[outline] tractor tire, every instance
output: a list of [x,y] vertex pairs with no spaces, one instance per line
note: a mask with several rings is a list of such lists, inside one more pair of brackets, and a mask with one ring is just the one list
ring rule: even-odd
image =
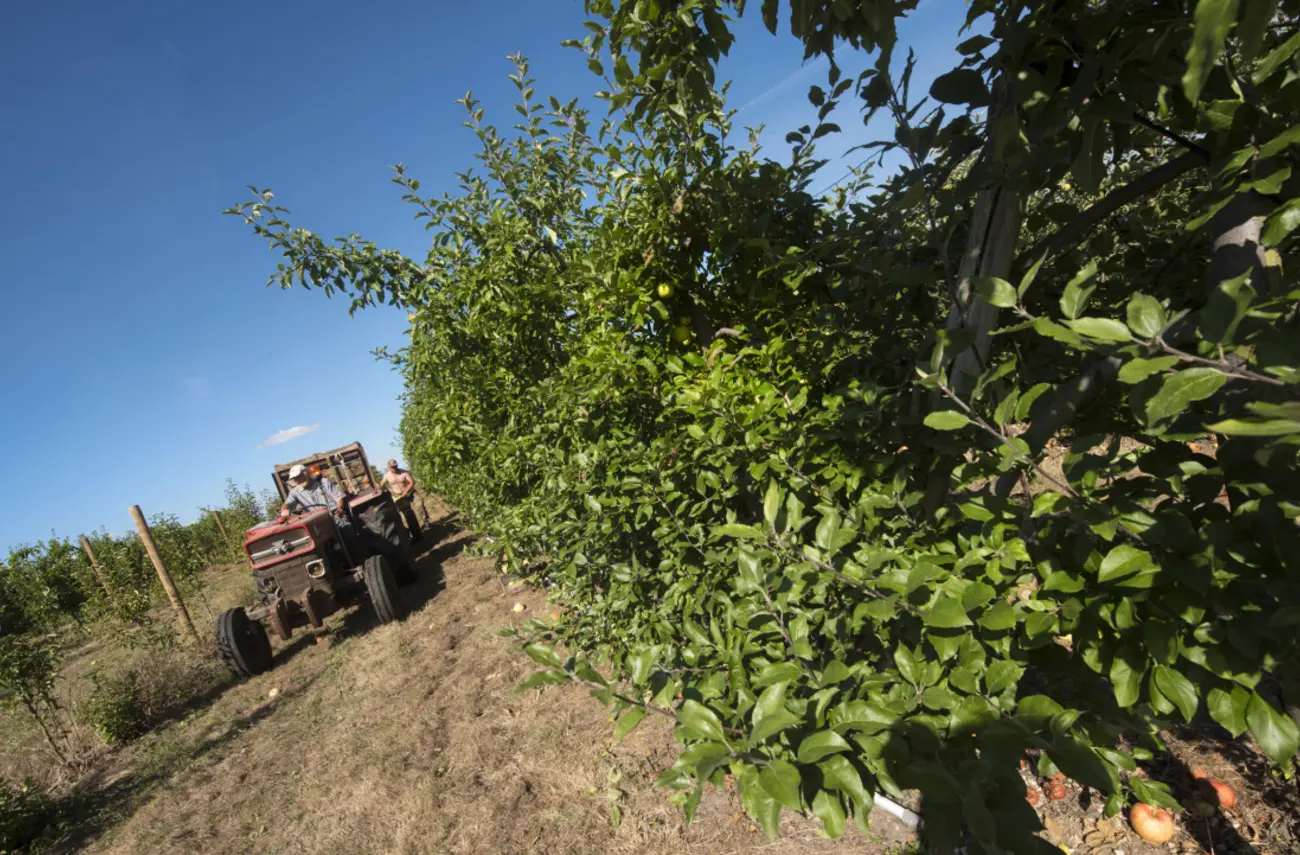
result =
[[404,613],[403,605],[395,578],[386,559],[381,555],[374,555],[365,560],[362,570],[362,578],[376,614],[381,623],[389,623],[400,619]]
[[225,612],[217,619],[216,642],[219,656],[238,678],[248,678],[264,672],[271,667],[273,655],[269,639],[261,622],[250,620],[244,608],[233,608]]
[[417,574],[412,561],[414,550],[397,508],[391,501],[386,499],[367,508],[358,515],[359,527],[363,530],[368,553],[385,555],[398,585],[407,585],[417,580]]

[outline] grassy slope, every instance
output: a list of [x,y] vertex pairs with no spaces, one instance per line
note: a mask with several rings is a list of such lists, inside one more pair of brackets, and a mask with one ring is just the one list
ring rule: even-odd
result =
[[[650,784],[675,755],[669,727],[649,720],[621,745],[613,746],[606,710],[576,686],[519,695],[513,689],[529,674],[531,663],[496,633],[510,622],[515,601],[529,605],[524,617],[544,611],[544,594],[503,588],[488,561],[458,554],[464,541],[452,537],[422,559],[422,580],[406,591],[417,609],[398,625],[374,626],[367,605],[334,619],[319,640],[303,632],[278,650],[275,669],[248,682],[229,684],[210,704],[128,748],[98,768],[89,784],[103,793],[98,812],[64,848],[101,853],[514,853],[739,853],[765,842],[729,793],[710,792],[692,829],[683,828],[680,810]],[[775,853],[831,852],[841,847],[817,837],[814,824],[789,816],[786,837],[764,850]],[[246,597],[234,571],[212,582],[207,595],[214,610]],[[883,838],[866,851],[890,851],[903,829],[881,814],[876,829]]]

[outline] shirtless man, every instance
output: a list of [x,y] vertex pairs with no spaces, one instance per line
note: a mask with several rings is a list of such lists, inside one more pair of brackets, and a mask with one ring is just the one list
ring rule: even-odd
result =
[[387,487],[404,519],[413,542],[420,541],[422,534],[420,523],[412,504],[416,488],[416,484],[412,475],[406,470],[399,468],[396,459],[390,459],[387,464],[388,468],[383,477],[382,484]]

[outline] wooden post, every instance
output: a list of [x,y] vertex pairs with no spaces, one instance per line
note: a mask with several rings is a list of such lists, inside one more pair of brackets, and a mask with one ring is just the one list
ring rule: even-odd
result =
[[182,628],[196,647],[200,644],[196,631],[184,604],[163,561],[152,536],[149,526],[138,505],[134,505],[129,509],[138,530],[140,538],[177,615]]
[[234,549],[225,528],[222,520],[218,511],[212,509],[211,513],[216,522],[221,535],[226,545],[228,550]]
[[94,574],[101,588],[110,601],[114,600],[112,591],[105,581],[102,571],[90,541],[85,535],[81,535],[80,540],[82,547],[88,558]]

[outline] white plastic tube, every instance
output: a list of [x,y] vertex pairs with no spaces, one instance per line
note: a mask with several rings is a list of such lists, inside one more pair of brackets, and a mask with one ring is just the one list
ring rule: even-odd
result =
[[874,794],[875,805],[900,821],[910,828],[915,829],[919,828],[921,821],[920,815],[908,809],[879,793]]

